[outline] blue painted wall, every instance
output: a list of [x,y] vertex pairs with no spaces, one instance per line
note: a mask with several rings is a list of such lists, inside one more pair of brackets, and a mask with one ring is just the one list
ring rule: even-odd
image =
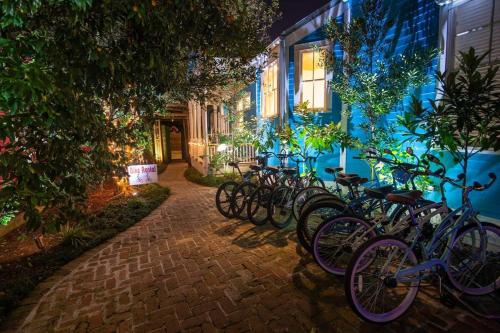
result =
[[[300,102],[295,100],[295,83],[296,61],[301,61],[294,59],[295,55],[295,47],[307,43],[322,41],[326,39],[326,35],[323,28],[319,28],[289,47],[288,72],[288,104],[287,115],[289,125],[294,129],[297,120],[294,111],[294,106]],[[325,112],[315,113],[315,121],[319,124],[326,124],[332,122],[338,123],[341,119],[342,103],[338,96],[328,88],[329,97],[331,108]],[[333,152],[320,156],[316,164],[318,175],[325,180],[330,180],[331,176],[324,172],[324,168],[328,166],[338,166],[340,162],[340,147],[335,147]],[[331,51],[337,56],[342,56],[342,50],[338,44],[333,46]],[[338,22],[342,22],[344,17],[340,16],[336,18]]]
[[[391,47],[395,54],[401,53],[408,48],[417,47],[438,47],[439,8],[433,0],[402,0],[400,1],[386,1],[390,14],[394,20],[396,26],[387,34],[391,41]],[[288,109],[286,113],[291,127],[295,126],[293,109],[295,104],[295,71],[294,46],[299,44],[323,40],[325,37],[322,29],[318,29],[295,44],[289,47],[288,72]],[[469,170],[469,178],[471,182],[475,180],[482,182],[488,181],[488,172],[495,172],[500,179],[500,154],[490,153],[479,153],[471,162]],[[500,200],[496,199],[500,197],[500,180],[486,192],[471,195],[474,205],[483,215],[500,218]],[[436,93],[436,83],[432,75],[438,69],[438,59],[436,59],[429,70],[429,83],[413,92],[426,103],[430,99],[435,99]],[[336,122],[340,121],[341,102],[336,95],[332,92],[332,112],[317,113],[316,118],[319,123]],[[359,173],[365,176],[369,176],[369,169],[367,163],[352,158],[360,153],[351,149],[347,153],[347,171]],[[317,166],[320,176],[327,180],[330,178],[323,171],[326,166],[339,166],[339,152],[337,148],[334,153],[320,158]],[[351,134],[363,139],[364,133],[360,130],[359,126],[364,120],[359,109],[351,109],[352,115],[348,127]],[[403,112],[408,105],[410,100],[409,95],[386,117],[379,123],[382,128],[394,122],[397,116]],[[460,204],[460,191],[450,188],[447,192],[450,206],[456,206]],[[444,156],[443,160],[447,165],[449,177],[460,173],[460,168],[448,157]],[[260,114],[260,79],[258,76],[255,89],[256,113]],[[350,0],[353,18],[360,14],[360,0]],[[334,46],[335,55],[340,55],[342,51],[338,46]],[[417,154],[423,152],[423,147],[413,147]],[[432,192],[428,196],[438,198],[437,192]]]
[[[439,8],[433,0],[404,0],[402,1],[386,1],[389,16],[394,22],[394,26],[387,34],[387,39],[391,42],[390,46],[395,54],[400,54],[407,50],[414,48],[419,48],[438,47]],[[437,58],[429,69],[429,83],[413,92],[423,100],[434,99],[436,95],[436,83],[433,78],[433,74],[437,69],[438,62]],[[349,172],[361,173],[367,177],[369,174],[369,166],[363,161],[352,159],[360,153],[350,149],[347,154],[347,168]],[[352,115],[348,127],[351,134],[364,140],[366,133],[360,129],[359,125],[365,122],[363,118],[361,110],[355,108],[351,109]],[[383,128],[387,125],[395,123],[397,115],[401,114],[408,105],[410,98],[408,95],[388,116],[381,120],[379,126]],[[361,0],[355,0],[351,2],[353,18],[361,14],[360,6]]]

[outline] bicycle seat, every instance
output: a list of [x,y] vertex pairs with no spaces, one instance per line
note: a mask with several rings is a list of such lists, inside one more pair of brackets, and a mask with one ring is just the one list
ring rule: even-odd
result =
[[343,178],[358,177],[359,177],[359,175],[354,173],[339,173],[338,172],[337,177]]
[[229,166],[237,168],[238,167],[238,163],[236,162],[229,162],[228,164]]
[[295,175],[297,173],[297,169],[295,168],[283,168],[282,171],[285,175]]
[[394,189],[392,185],[387,185],[385,186],[373,188],[364,188],[364,193],[369,197],[377,199],[385,199],[386,195],[392,191]]
[[337,178],[336,182],[339,184],[343,186],[352,186],[357,184],[362,178],[358,176],[355,176],[351,177],[345,177]]
[[262,167],[261,167],[257,165],[250,165],[249,168],[250,169],[254,171],[258,171],[257,172],[262,170]]
[[410,191],[401,193],[391,193],[387,194],[386,199],[389,201],[413,206],[416,205],[416,200],[417,200],[421,197],[423,193],[421,191],[415,190],[414,191]]
[[341,167],[336,167],[332,168],[330,167],[326,167],[325,170],[325,172],[330,174],[334,174],[338,172],[343,171],[343,168]]
[[272,173],[276,173],[280,170],[276,167],[272,166],[268,166],[264,168],[266,169],[265,170],[270,172]]

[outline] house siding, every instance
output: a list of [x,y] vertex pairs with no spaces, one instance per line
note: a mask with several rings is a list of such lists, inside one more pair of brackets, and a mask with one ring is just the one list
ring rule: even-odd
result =
[[[386,1],[390,16],[394,21],[394,26],[388,33],[388,37],[391,41],[391,48],[395,55],[415,47],[428,48],[439,48],[440,8],[433,0],[404,0],[402,1]],[[323,41],[325,37],[324,29],[321,27],[291,45],[287,45],[288,57],[285,61],[287,68],[287,110],[285,110],[285,120],[292,128],[296,125],[294,121],[294,108],[298,101],[295,100],[296,71],[298,68],[295,57],[295,47],[300,44]],[[398,115],[408,108],[412,93],[417,96],[427,105],[436,98],[437,86],[434,74],[440,65],[438,56],[429,68],[428,76],[429,80],[427,84],[413,91],[386,116],[380,122],[380,127],[384,127],[395,123]],[[500,154],[489,152],[477,154],[471,161],[468,175],[471,182],[477,180],[484,183],[488,181],[488,172],[495,172],[500,178]],[[500,195],[500,181],[482,195],[472,193],[471,198],[477,209],[484,215],[500,219],[500,212],[496,198]],[[323,124],[333,121],[338,123],[341,119],[341,102],[336,94],[331,93],[332,103],[331,112],[319,113],[315,115],[316,121]],[[369,167],[365,162],[353,158],[360,153],[355,150],[348,150],[346,158],[346,171],[369,176]],[[333,154],[324,155],[318,160],[317,169],[320,176],[329,181],[329,176],[323,172],[326,166],[339,166],[340,151],[337,147]],[[352,108],[348,128],[349,133],[363,140],[365,135],[358,125],[365,122],[360,109]],[[460,172],[460,168],[445,153],[442,158],[448,168],[448,174],[453,177]],[[454,207],[460,205],[460,190],[450,188],[447,192],[450,206]],[[350,0],[349,4],[351,9],[351,17],[360,16],[360,0]],[[256,107],[258,115],[260,109],[259,78],[256,83]],[[419,154],[424,152],[424,147],[412,144],[413,149]],[[342,52],[339,46],[335,44],[334,51],[337,56],[341,56]],[[432,192],[429,196],[439,200],[438,193]],[[342,16],[336,18],[341,20]]]

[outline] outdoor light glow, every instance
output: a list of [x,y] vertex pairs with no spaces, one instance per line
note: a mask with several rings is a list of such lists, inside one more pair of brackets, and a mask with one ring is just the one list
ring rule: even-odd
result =
[[437,5],[441,6],[447,5],[453,2],[453,0],[435,0],[436,4],[439,4]]
[[221,144],[217,146],[217,152],[223,152],[227,150],[228,146],[225,144]]
[[133,196],[137,196],[138,193],[137,192],[133,192],[132,194]]

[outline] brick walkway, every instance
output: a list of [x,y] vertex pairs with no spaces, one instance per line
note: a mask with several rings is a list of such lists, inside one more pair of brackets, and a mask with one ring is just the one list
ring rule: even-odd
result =
[[161,182],[171,187],[173,194],[163,205],[138,224],[67,265],[55,276],[38,286],[34,293],[12,315],[4,328],[26,332],[208,332],[216,331],[237,332],[437,332],[449,330],[453,332],[492,332],[500,328],[496,323],[478,319],[458,309],[450,310],[431,297],[435,291],[424,288],[413,308],[403,320],[381,327],[361,322],[350,310],[344,298],[342,280],[325,274],[297,247],[293,227],[287,230],[277,230],[268,226],[255,227],[247,222],[226,220],[219,215],[214,207],[215,190],[188,183],[182,176],[185,165],[177,164],[169,167],[161,178]]

